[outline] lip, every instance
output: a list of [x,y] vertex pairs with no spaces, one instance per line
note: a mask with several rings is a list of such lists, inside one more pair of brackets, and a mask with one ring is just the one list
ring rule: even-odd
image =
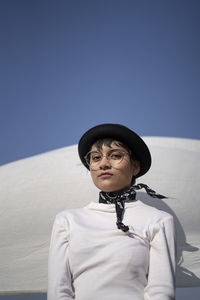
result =
[[101,173],[98,177],[103,178],[111,178],[109,177],[113,176],[113,174],[108,172],[103,172],[105,173]]

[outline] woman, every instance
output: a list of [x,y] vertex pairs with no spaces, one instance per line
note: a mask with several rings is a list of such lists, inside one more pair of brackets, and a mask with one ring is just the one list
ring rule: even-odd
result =
[[126,127],[118,124],[102,124],[92,128],[85,133],[79,141],[78,150],[81,161],[90,171],[92,179],[97,188],[101,190],[99,197],[99,203],[92,202],[84,208],[64,211],[57,215],[53,228],[49,257],[49,267],[48,300],[70,299],[83,300],[174,300],[175,256],[174,227],[172,216],[167,213],[148,206],[135,199],[136,190],[144,187],[149,195],[163,199],[164,196],[158,194],[145,185],[135,185],[135,179],[145,174],[151,166],[151,156],[148,148],[142,139],[135,133]]

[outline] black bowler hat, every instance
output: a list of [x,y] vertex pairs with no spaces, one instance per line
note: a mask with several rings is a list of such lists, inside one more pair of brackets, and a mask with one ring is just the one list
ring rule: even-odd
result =
[[112,138],[117,141],[121,142],[128,146],[131,151],[132,151],[134,158],[140,162],[140,172],[135,177],[139,177],[145,174],[149,169],[151,165],[151,155],[149,150],[147,146],[143,140],[134,132],[128,128],[122,125],[118,124],[113,124],[110,123],[106,124],[102,124],[94,127],[85,132],[81,138],[78,145],[78,150],[80,158],[85,167],[89,169],[89,168],[85,160],[85,156],[90,150],[93,144],[98,140],[104,138]]

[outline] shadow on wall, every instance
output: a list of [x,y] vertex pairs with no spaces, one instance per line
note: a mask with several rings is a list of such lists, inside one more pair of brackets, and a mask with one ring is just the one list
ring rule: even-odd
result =
[[141,200],[144,203],[150,206],[155,207],[160,210],[164,211],[171,214],[174,218],[176,228],[177,242],[177,258],[176,279],[176,286],[179,287],[183,287],[183,281],[184,283],[184,287],[200,286],[200,278],[199,278],[192,272],[181,265],[183,262],[183,251],[190,252],[195,252],[199,250],[199,248],[193,246],[187,243],[186,238],[186,236],[183,228],[177,216],[173,210],[166,204],[167,200],[163,201],[163,200],[153,198],[143,192],[137,192],[137,194],[136,198]]

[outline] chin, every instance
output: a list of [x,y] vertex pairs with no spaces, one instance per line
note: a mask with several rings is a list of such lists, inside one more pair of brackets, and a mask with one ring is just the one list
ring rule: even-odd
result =
[[108,193],[113,192],[111,193],[115,193],[115,190],[111,189],[101,189],[101,191]]
[[103,185],[96,185],[96,187],[100,190],[104,192],[114,192],[116,189],[112,187]]
[[127,188],[129,186],[122,187],[116,186],[118,187],[114,186],[116,187],[111,186],[107,186],[103,185],[104,186],[97,186],[97,188],[104,192],[109,193],[109,192],[116,193],[120,192]]

